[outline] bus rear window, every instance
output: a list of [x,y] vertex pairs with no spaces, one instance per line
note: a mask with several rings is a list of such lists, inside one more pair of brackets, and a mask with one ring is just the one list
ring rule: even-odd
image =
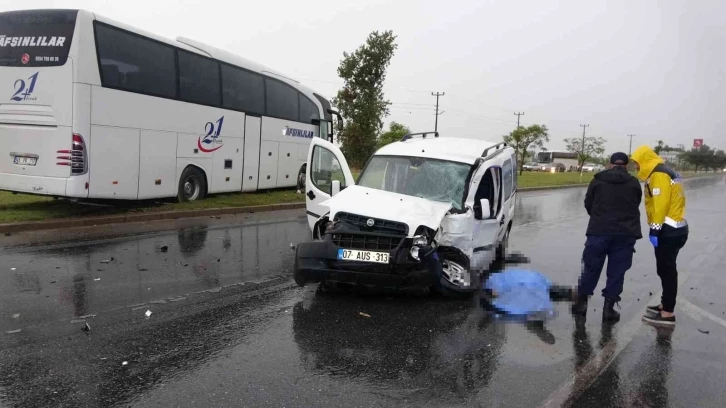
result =
[[31,11],[17,11],[0,13],[0,66],[39,67],[64,65],[68,57],[78,12],[77,10],[33,10]]

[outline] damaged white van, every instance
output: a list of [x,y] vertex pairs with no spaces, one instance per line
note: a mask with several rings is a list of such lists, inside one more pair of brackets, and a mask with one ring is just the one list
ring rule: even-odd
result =
[[437,137],[439,133],[419,133],[404,136],[401,141],[390,144],[377,151],[368,162],[356,182],[340,149],[323,139],[313,139],[308,156],[306,187],[308,219],[314,241],[298,245],[295,259],[294,277],[299,286],[316,282],[344,283],[385,288],[433,287],[446,295],[476,291],[479,272],[485,271],[496,258],[503,259],[513,222],[517,183],[515,150],[504,143],[494,143],[471,139]]

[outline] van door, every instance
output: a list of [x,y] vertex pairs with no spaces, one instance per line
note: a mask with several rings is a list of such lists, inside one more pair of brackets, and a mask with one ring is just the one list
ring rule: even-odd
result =
[[[66,178],[73,174],[81,173],[86,163],[79,163],[78,170],[73,167],[71,158],[74,139],[72,128],[73,106],[73,61],[68,57],[78,12],[67,10],[32,10],[0,13],[0,173],[21,176],[34,176],[54,178]],[[35,191],[43,193],[65,194],[65,191]]]
[[309,224],[311,231],[318,219],[327,212],[327,208],[319,204],[331,197],[332,189],[332,184],[334,180],[340,181],[341,189],[356,184],[346,160],[339,148],[323,139],[314,136],[309,149],[306,170],[306,206]]
[[[474,226],[472,236],[473,255],[471,261],[471,268],[479,271],[487,269],[495,257],[495,251],[505,224],[504,222],[502,181],[502,168],[498,163],[486,162],[480,165],[473,175],[467,202],[471,203],[474,211]],[[482,199],[487,199],[487,207],[482,207]]]

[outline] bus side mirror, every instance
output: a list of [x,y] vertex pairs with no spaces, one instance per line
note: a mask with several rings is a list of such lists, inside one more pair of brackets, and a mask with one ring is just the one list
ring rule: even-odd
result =
[[335,196],[337,194],[341,191],[341,184],[339,180],[333,180],[332,183],[331,196]]

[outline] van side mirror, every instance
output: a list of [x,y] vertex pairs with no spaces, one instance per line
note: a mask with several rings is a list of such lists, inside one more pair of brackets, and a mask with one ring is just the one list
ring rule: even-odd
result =
[[491,217],[491,213],[490,204],[488,199],[481,199],[480,202],[480,207],[479,211],[476,211],[478,217],[477,218],[481,220],[489,219]]
[[334,180],[333,179],[332,184],[331,196],[335,196],[337,194],[341,191],[341,184],[339,180]]

